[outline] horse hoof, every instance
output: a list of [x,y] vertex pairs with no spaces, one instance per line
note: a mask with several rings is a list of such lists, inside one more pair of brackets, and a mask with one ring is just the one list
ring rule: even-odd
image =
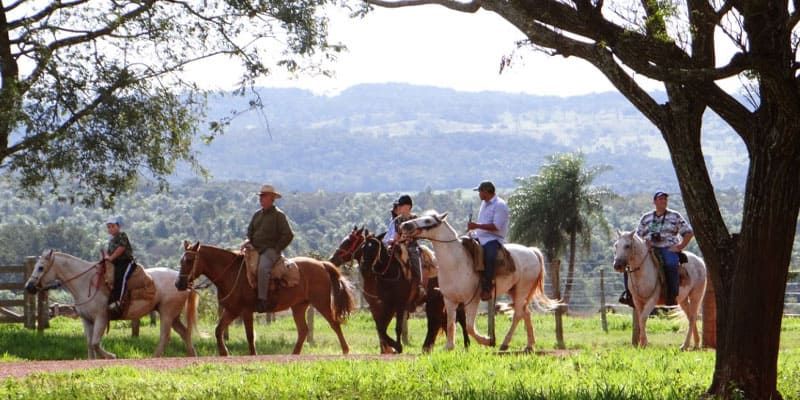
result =
[[501,345],[499,349],[499,351],[507,351],[508,349],[508,345]]

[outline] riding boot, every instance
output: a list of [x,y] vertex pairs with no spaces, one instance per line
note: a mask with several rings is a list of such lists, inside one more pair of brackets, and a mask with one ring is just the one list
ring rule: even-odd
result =
[[633,302],[631,293],[626,289],[620,296],[618,300],[619,303],[627,305],[631,307],[635,307]]

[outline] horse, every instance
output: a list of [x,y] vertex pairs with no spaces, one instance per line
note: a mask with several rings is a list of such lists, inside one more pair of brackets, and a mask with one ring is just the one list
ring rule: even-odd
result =
[[[457,304],[464,303],[468,334],[476,339],[478,343],[488,346],[494,346],[494,342],[488,337],[478,334],[475,328],[475,321],[480,298],[479,273],[474,271],[472,258],[461,243],[458,235],[446,219],[447,213],[439,214],[433,210],[418,218],[404,222],[400,228],[403,234],[432,241],[439,265],[440,290],[443,295],[448,317],[446,350],[454,349],[454,318]],[[521,319],[525,323],[527,335],[526,353],[532,351],[535,342],[534,331],[528,307],[532,300],[537,300],[533,303],[541,310],[551,311],[559,305],[558,301],[548,298],[544,291],[544,281],[545,273],[543,256],[538,249],[517,244],[505,244],[517,268],[513,273],[496,276],[496,295],[509,293],[514,304],[514,312],[511,326],[500,348],[501,352],[507,350],[517,325]]]
[[[338,266],[354,260],[361,260],[359,267],[363,281],[363,291],[378,332],[381,353],[391,353],[394,348],[390,343],[399,342],[399,338],[393,341],[386,335],[386,328],[391,319],[391,314],[386,311],[387,301],[383,301],[381,297],[386,293],[379,289],[379,275],[366,267],[369,263],[364,256],[364,244],[369,233],[363,228],[354,227],[348,236],[343,240],[330,258],[331,262]],[[438,277],[434,268],[426,286],[425,312],[427,323],[427,331],[422,350],[427,353],[431,351],[439,332],[445,329],[446,315],[443,298],[438,288]],[[466,321],[463,306],[459,306],[456,318],[462,328],[465,349],[469,346],[470,341],[466,329]],[[402,327],[397,327],[397,331],[401,333]],[[382,254],[387,252],[382,248]]]
[[[629,288],[635,305],[634,310],[640,328],[638,340],[638,345],[645,348],[648,343],[646,332],[646,324],[648,317],[655,306],[664,304],[662,293],[667,284],[658,269],[653,255],[648,249],[645,240],[637,235],[635,231],[627,232],[617,231],[618,238],[614,244],[615,252],[613,268],[618,272],[628,271],[629,281]],[[688,259],[685,270],[688,274],[688,282],[681,284],[676,301],[687,317],[689,324],[689,329],[680,350],[688,350],[690,343],[690,339],[694,337],[694,348],[700,348],[699,335],[696,324],[707,283],[707,272],[703,259],[690,252],[684,251]]]
[[[60,286],[66,287],[76,302],[75,307],[82,321],[88,348],[88,358],[116,358],[116,355],[105,350],[100,343],[109,323],[108,307],[110,291],[105,285],[101,285],[103,278],[102,264],[85,261],[71,255],[50,250],[39,257],[32,273],[25,286],[26,290],[31,293]],[[139,319],[154,310],[159,312],[161,325],[159,342],[153,356],[158,357],[163,355],[164,350],[170,339],[170,330],[174,329],[185,343],[188,356],[197,356],[192,343],[192,331],[196,325],[198,297],[195,293],[178,292],[173,285],[178,276],[177,271],[165,268],[150,268],[145,271],[152,277],[156,290],[155,296],[149,301],[133,299],[124,319],[131,320]],[[187,325],[185,327],[179,318],[186,305]]]
[[[257,299],[257,290],[247,282],[244,258],[242,254],[213,246],[185,243],[179,276],[174,285],[180,290],[186,290],[190,283],[203,274],[216,285],[219,304],[224,308],[215,330],[218,352],[221,357],[229,354],[224,338],[225,329],[237,318],[241,316],[244,326],[250,355],[256,355],[253,330],[253,316]],[[313,306],[326,320],[337,336],[343,353],[348,354],[349,348],[340,326],[354,308],[354,299],[350,283],[333,264],[306,257],[296,257],[291,259],[299,268],[300,282],[295,286],[270,289],[270,311],[275,312],[291,308],[297,331],[297,338],[292,354],[300,354],[309,331],[305,316],[309,305]]]

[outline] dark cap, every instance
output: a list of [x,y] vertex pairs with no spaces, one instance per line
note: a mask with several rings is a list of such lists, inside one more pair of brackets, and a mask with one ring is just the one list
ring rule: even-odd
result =
[[410,196],[406,194],[399,196],[399,198],[393,204],[397,206],[402,205],[406,205],[413,206],[412,200]]
[[665,192],[661,191],[656,191],[653,196],[653,200],[655,201],[658,197],[664,196],[665,197],[669,197],[669,194]]
[[486,180],[488,181],[483,181],[476,187],[472,189],[475,191],[485,191],[489,193],[493,193],[495,192],[495,188],[494,184],[490,181]]

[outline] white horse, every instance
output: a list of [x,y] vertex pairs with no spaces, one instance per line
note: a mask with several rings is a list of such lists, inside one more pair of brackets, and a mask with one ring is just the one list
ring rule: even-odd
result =
[[[39,257],[32,273],[26,284],[26,288],[30,293],[55,287],[62,286],[68,290],[76,302],[75,306],[82,321],[88,348],[88,358],[116,358],[115,354],[106,351],[100,343],[109,321],[107,309],[110,292],[104,283],[98,263],[89,262],[70,255],[49,250]],[[155,282],[156,294],[151,301],[133,300],[124,318],[130,320],[141,318],[156,309],[160,316],[160,340],[155,352],[155,357],[160,357],[169,341],[171,328],[175,329],[185,343],[188,356],[196,356],[191,337],[196,321],[198,295],[193,291],[178,291],[174,284],[178,277],[178,272],[167,268],[152,268],[146,270]],[[187,327],[180,320],[180,316],[185,304],[187,308]]]
[[[461,243],[456,232],[446,220],[447,213],[439,214],[434,211],[416,219],[401,224],[401,230],[404,234],[432,241],[439,266],[439,283],[447,311],[447,342],[446,347],[449,351],[454,348],[454,336],[456,309],[460,302],[464,304],[468,333],[475,338],[478,343],[489,346],[494,346],[490,338],[477,333],[474,325],[480,300],[479,274],[474,271],[472,259]],[[496,276],[496,294],[508,293],[512,297],[514,308],[512,324],[499,350],[507,350],[517,325],[522,319],[525,323],[527,338],[526,351],[532,351],[535,343],[534,330],[528,307],[532,299],[536,299],[535,303],[540,309],[551,310],[558,306],[558,302],[547,297],[543,288],[545,274],[543,256],[538,249],[515,244],[506,245],[517,268],[512,274]]]
[[[640,329],[638,343],[642,347],[647,346],[646,324],[648,317],[655,306],[664,304],[662,293],[667,283],[660,277],[652,254],[648,249],[645,240],[639,236],[634,231],[624,232],[617,231],[618,238],[614,245],[615,250],[614,269],[618,272],[628,271],[629,280],[628,286],[634,302],[636,315]],[[706,267],[702,259],[692,253],[684,251],[689,261],[685,265],[689,280],[681,284],[676,301],[687,317],[689,324],[689,329],[681,350],[689,349],[690,337],[694,337],[694,347],[699,349],[700,343],[696,322],[705,292],[707,279]]]

